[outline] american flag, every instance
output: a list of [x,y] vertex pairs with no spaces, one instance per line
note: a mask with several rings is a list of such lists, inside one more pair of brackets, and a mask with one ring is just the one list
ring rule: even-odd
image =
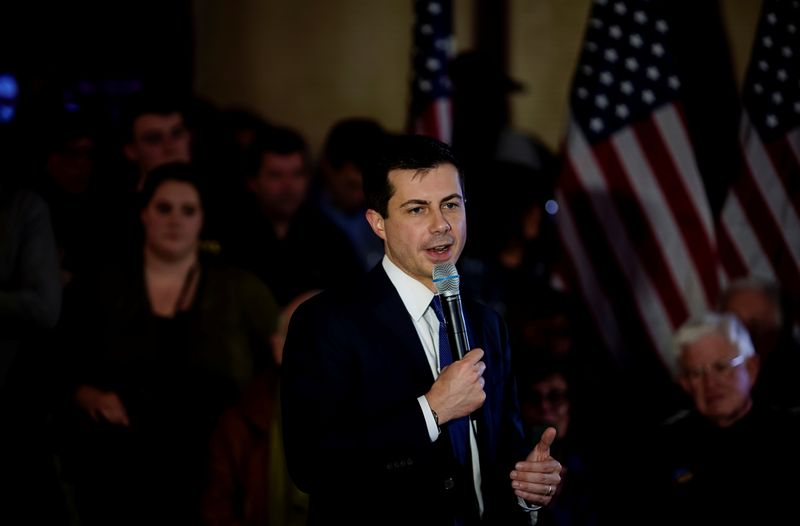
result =
[[411,132],[433,137],[447,143],[451,142],[452,132],[451,87],[447,72],[448,63],[453,54],[452,35],[452,4],[450,0],[415,0],[414,5],[415,14],[413,40],[414,45],[412,58],[413,72],[409,128]]
[[722,261],[728,280],[748,274],[778,282],[793,303],[796,313],[800,296],[800,138],[800,2],[787,0],[765,0],[743,90],[744,109],[740,129],[740,139],[745,169],[727,197],[722,213],[719,242]]
[[650,350],[668,369],[675,366],[668,349],[673,330],[689,317],[714,304],[719,290],[714,222],[687,132],[681,97],[681,82],[670,51],[670,27],[663,15],[664,4],[654,0],[594,0],[571,93],[571,118],[564,146],[564,165],[555,189],[559,205],[558,226],[567,262],[562,277],[584,298],[603,344],[624,364],[635,353]]

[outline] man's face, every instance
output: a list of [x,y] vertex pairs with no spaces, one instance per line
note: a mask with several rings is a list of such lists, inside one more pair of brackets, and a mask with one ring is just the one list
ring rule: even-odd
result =
[[350,162],[346,162],[338,169],[328,166],[325,167],[325,176],[331,198],[335,205],[346,212],[355,212],[361,209],[364,204],[363,179],[361,171],[356,165]]
[[742,360],[733,344],[720,334],[715,332],[706,335],[686,347],[683,355],[681,384],[693,399],[698,412],[720,427],[727,427],[746,414],[752,404],[750,395],[758,370],[758,357],[752,357]]
[[567,433],[570,416],[570,402],[567,395],[568,385],[565,377],[559,373],[554,373],[528,386],[522,386],[523,399],[521,403],[521,408],[523,419],[526,423],[539,426],[546,425],[555,425],[561,438]]
[[778,334],[780,330],[778,306],[774,304],[768,296],[760,290],[744,288],[731,293],[722,309],[736,315],[748,329],[756,350],[760,356],[765,357],[777,346]]
[[51,152],[47,160],[47,170],[54,181],[64,190],[71,193],[80,193],[85,191],[91,177],[94,165],[95,142],[89,137],[85,136],[69,140],[60,150]]
[[134,120],[132,134],[132,139],[125,147],[126,157],[138,165],[141,173],[146,174],[156,167],[171,162],[191,162],[190,134],[180,113],[176,112],[164,115],[158,114],[143,114]]
[[259,172],[256,176],[248,181],[249,189],[254,192],[264,212],[272,219],[284,220],[292,218],[306,198],[310,181],[310,176],[306,167],[304,158],[301,152],[286,154],[268,152],[263,154]]
[[434,264],[448,262],[455,263],[462,252],[466,238],[466,221],[464,201],[456,168],[450,164],[445,164],[421,173],[414,170],[394,170],[389,173],[389,182],[395,190],[388,204],[386,219],[372,209],[367,212],[367,218],[375,233],[384,240],[385,251],[390,260],[409,275],[426,285],[433,291],[432,274]]

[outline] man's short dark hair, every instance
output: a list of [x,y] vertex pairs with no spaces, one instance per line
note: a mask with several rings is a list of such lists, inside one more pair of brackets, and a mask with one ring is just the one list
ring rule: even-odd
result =
[[333,169],[339,170],[348,162],[363,172],[371,162],[381,142],[385,137],[387,132],[376,121],[366,118],[348,118],[336,122],[329,132],[324,145],[324,157]]
[[373,161],[363,173],[363,186],[367,207],[380,213],[384,218],[388,217],[388,203],[395,190],[389,182],[389,172],[396,170],[411,170],[424,171],[432,169],[444,164],[451,164],[455,166],[458,172],[462,193],[464,192],[463,172],[450,147],[446,144],[433,138],[421,135],[394,135],[385,137]]
[[258,134],[244,154],[244,176],[249,177],[256,177],[260,169],[264,154],[271,153],[282,155],[287,155],[298,153],[302,155],[306,163],[308,162],[308,148],[305,139],[296,130],[282,126],[269,126],[269,128]]
[[184,123],[187,124],[188,103],[186,98],[178,94],[166,91],[147,91],[143,90],[135,93],[128,99],[123,109],[120,123],[121,137],[124,143],[129,143],[133,138],[134,123],[141,115],[152,114],[166,116],[178,112],[184,119]]

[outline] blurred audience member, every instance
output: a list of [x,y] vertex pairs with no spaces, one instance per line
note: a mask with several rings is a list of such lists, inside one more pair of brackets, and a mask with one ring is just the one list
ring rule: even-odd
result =
[[159,93],[141,92],[131,96],[123,122],[124,144],[123,149],[125,157],[136,167],[136,189],[141,190],[150,171],[161,165],[174,162],[189,163],[192,157],[191,144],[191,134],[188,127],[186,115],[186,102],[176,96]]
[[329,132],[323,150],[323,155],[319,164],[322,187],[317,198],[322,210],[351,240],[365,271],[370,269],[379,262],[383,255],[383,243],[372,231],[365,219],[366,208],[362,183],[362,173],[380,143],[387,133],[376,121],[364,118],[348,118],[336,122]]
[[254,380],[237,405],[224,412],[211,440],[211,470],[210,483],[203,497],[203,519],[206,526],[273,525],[287,526],[304,524],[305,505],[301,500],[293,501],[291,481],[285,471],[282,443],[280,439],[280,401],[276,398],[279,391],[276,374],[271,373],[260,376]]
[[262,117],[253,111],[248,109],[235,107],[222,111],[222,120],[226,131],[232,139],[235,147],[238,158],[243,159],[245,153],[256,138],[267,132],[271,125]]
[[766,403],[787,407],[800,407],[800,382],[797,382],[797,373],[800,369],[800,346],[794,338],[790,325],[784,323],[784,314],[779,287],[775,283],[753,277],[746,277],[731,282],[721,295],[719,306],[721,311],[735,313],[747,328],[761,362],[761,368],[753,393],[753,397]]
[[96,202],[93,193],[95,163],[97,148],[93,129],[83,116],[77,113],[63,112],[52,120],[52,127],[48,129],[44,143],[44,172],[39,191],[48,204],[58,250],[63,284],[68,283],[75,274],[91,264],[98,240],[94,236],[97,232]]
[[103,169],[107,171],[98,180],[98,216],[103,220],[96,220],[99,226],[98,239],[102,241],[106,257],[128,260],[137,257],[141,249],[141,226],[139,218],[139,193],[143,187],[149,172],[158,166],[173,162],[189,162],[191,158],[191,135],[187,126],[187,101],[182,97],[164,92],[147,90],[134,93],[126,100],[121,112],[119,127],[119,147],[123,163],[117,166],[112,164]]
[[576,415],[571,387],[576,381],[568,354],[552,354],[545,351],[524,355],[516,362],[521,414],[532,444],[536,442],[547,427],[554,426],[558,433],[551,450],[562,462],[562,483],[551,504],[539,512],[539,526],[555,525],[564,526],[595,525],[599,520],[600,494],[598,481],[592,477],[592,469],[597,469],[590,457],[595,439],[581,413]]
[[109,270],[82,282],[75,280],[64,325],[64,349],[71,349],[70,389],[77,411],[67,414],[64,460],[69,480],[75,485],[81,524],[199,524],[202,489],[206,486],[208,442],[220,413],[237,402],[255,374],[272,366],[271,339],[276,327],[277,306],[270,292],[254,275],[221,264],[198,250],[205,209],[195,174],[189,165],[170,162],[151,171],[141,191],[141,221],[144,232],[140,256],[126,265],[113,261]]
[[567,436],[570,419],[570,401],[568,395],[568,383],[565,372],[557,363],[556,359],[551,357],[545,358],[530,358],[528,363],[524,362],[519,373],[519,388],[523,420],[530,430],[552,426],[556,427],[559,441]]
[[[222,416],[211,440],[211,475],[204,495],[203,514],[206,526],[262,525],[299,526],[305,523],[308,506],[308,496],[296,487],[289,476],[284,457],[280,396],[279,373],[270,369],[255,380],[237,405],[227,410]],[[272,339],[275,362],[279,367],[282,361],[283,345],[291,316],[298,305],[320,291],[310,291],[299,296],[281,311],[277,330]]]
[[672,342],[678,365],[677,381],[693,400],[692,408],[674,416],[660,427],[653,442],[645,442],[647,447],[634,457],[644,476],[632,480],[634,491],[631,501],[638,514],[634,518],[643,523],[700,525],[781,524],[794,513],[794,499],[800,489],[798,478],[786,475],[798,472],[800,461],[797,445],[800,440],[800,425],[797,415],[763,405],[754,401],[751,395],[760,367],[760,358],[755,352],[748,331],[735,315],[710,313],[701,318],[689,320],[678,329]]
[[[553,216],[547,211],[548,202],[553,194],[552,181],[533,174],[528,170],[514,165],[499,166],[501,171],[493,175],[495,185],[476,196],[475,188],[469,184],[475,174],[469,173],[466,185],[468,212],[474,202],[473,196],[491,203],[492,213],[483,213],[480,219],[481,228],[492,233],[481,241],[478,251],[471,251],[461,263],[464,284],[469,290],[508,318],[514,312],[528,307],[531,302],[542,302],[539,297],[549,292],[553,264],[559,247]],[[508,188],[514,188],[514,192],[508,192]],[[502,201],[503,206],[497,206]]]
[[61,307],[62,292],[56,247],[47,205],[39,195],[29,190],[17,188],[0,179],[0,429],[0,524],[34,523],[39,524],[65,524],[65,506],[54,506],[61,495],[47,437],[45,396],[51,371],[41,358],[39,346],[46,333],[57,324]]
[[747,328],[756,351],[763,361],[775,350],[778,344],[779,334],[783,323],[780,296],[780,292],[776,284],[752,277],[738,279],[730,283],[722,293],[720,299],[720,309],[735,314]]
[[[543,186],[556,175],[556,157],[539,139],[522,133],[515,128],[511,118],[510,96],[525,89],[522,84],[508,76],[497,61],[482,51],[470,50],[459,54],[449,65],[449,72],[453,87],[453,147],[465,168],[467,198],[469,202],[468,213],[475,228],[471,231],[468,252],[479,257],[488,249],[485,244],[493,242],[501,231],[485,221],[498,211],[498,203],[508,197],[507,186],[497,183],[510,170]],[[514,192],[518,196],[523,192]]]
[[245,185],[250,192],[250,199],[232,212],[237,214],[233,227],[228,229],[229,239],[223,242],[223,249],[233,262],[256,273],[271,288],[282,308],[303,292],[324,288],[362,272],[360,263],[347,237],[339,228],[323,215],[309,198],[311,180],[306,142],[296,131],[283,127],[275,127],[255,140],[247,152]]

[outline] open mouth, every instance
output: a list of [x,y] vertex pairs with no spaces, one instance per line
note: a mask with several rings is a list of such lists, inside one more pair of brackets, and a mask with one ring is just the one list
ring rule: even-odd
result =
[[429,248],[428,247],[426,251],[431,259],[438,262],[449,260],[451,256],[451,252],[452,244],[443,244],[441,245],[436,245]]

